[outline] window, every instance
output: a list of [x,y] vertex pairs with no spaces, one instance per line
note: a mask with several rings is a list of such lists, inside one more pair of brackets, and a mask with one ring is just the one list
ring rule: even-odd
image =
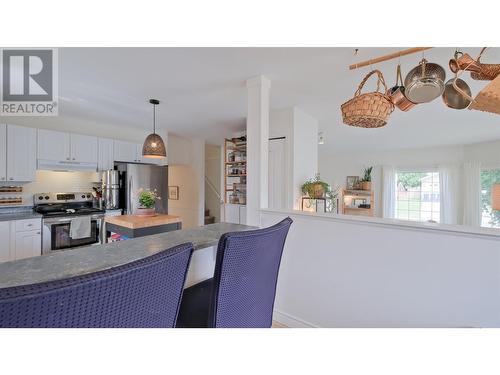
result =
[[440,222],[440,190],[439,173],[431,171],[398,171],[396,174],[396,219],[419,221],[426,222]]
[[491,203],[491,191],[492,185],[500,183],[500,169],[482,169],[481,172],[481,210],[482,208],[481,226],[485,227],[500,228],[500,211],[492,210]]

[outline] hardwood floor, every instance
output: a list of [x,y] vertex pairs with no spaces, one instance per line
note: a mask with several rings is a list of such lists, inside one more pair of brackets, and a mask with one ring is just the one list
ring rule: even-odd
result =
[[272,326],[272,328],[289,328],[289,327],[283,324],[276,321],[273,321]]

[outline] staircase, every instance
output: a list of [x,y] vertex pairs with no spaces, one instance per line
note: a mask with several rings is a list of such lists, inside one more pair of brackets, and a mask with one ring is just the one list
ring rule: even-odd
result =
[[215,217],[210,215],[210,210],[206,209],[205,211],[204,220],[204,225],[211,224],[215,223]]

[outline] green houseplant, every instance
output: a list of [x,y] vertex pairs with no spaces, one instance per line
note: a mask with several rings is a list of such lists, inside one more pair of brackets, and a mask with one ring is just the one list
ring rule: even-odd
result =
[[362,190],[371,190],[371,175],[373,168],[373,166],[371,166],[364,169],[364,175],[361,181]]
[[336,208],[337,203],[336,199],[338,195],[338,189],[332,189],[329,184],[321,180],[319,172],[314,178],[309,179],[301,186],[301,190],[304,195],[312,199],[325,198],[326,200],[327,210],[331,212]]
[[155,207],[156,201],[162,199],[158,195],[156,189],[152,191],[150,190],[145,190],[141,188],[138,195],[139,208],[138,209],[137,214],[141,216],[154,216],[156,215],[155,211]]

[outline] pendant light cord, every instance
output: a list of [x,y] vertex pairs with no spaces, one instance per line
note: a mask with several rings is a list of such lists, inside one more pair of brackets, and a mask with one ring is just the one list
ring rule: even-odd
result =
[[153,133],[156,134],[156,104],[153,104]]

